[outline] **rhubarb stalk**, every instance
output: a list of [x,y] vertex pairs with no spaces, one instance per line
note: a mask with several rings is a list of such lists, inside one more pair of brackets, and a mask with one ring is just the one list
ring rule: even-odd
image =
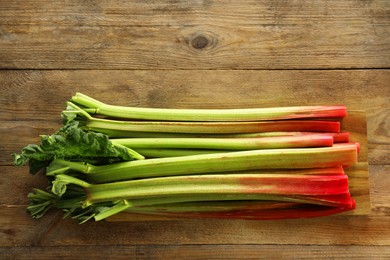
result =
[[111,139],[112,144],[119,144],[134,149],[141,148],[145,149],[150,148],[173,148],[196,149],[206,149],[229,150],[244,150],[267,149],[316,147],[333,146],[333,137],[330,135],[313,135],[289,136],[266,137],[254,138],[135,138]]
[[[126,181],[101,184],[91,184],[76,178],[65,175],[57,175],[53,182],[52,193],[60,197],[66,194],[68,185],[76,185],[83,188],[87,196],[83,203],[83,208],[91,207],[100,203],[117,201],[114,205],[96,215],[97,220],[101,219],[133,207],[138,207],[170,203],[202,201],[223,201],[246,200],[265,200],[286,201],[338,207],[351,207],[355,204],[349,194],[348,185],[348,177],[344,175],[321,175],[245,174],[216,174],[214,175],[201,175],[168,177]],[[331,195],[344,196],[342,200],[326,201],[326,197]]]
[[308,148],[282,149],[274,149],[243,151],[224,153],[211,154],[176,157],[151,159],[125,162],[99,166],[76,162],[69,162],[65,160],[54,160],[47,170],[47,175],[53,175],[74,169],[87,174],[86,177],[90,181],[96,183],[109,182],[132,179],[189,174],[222,172],[277,168],[281,169],[335,167],[342,165],[351,165],[357,163],[357,151],[358,149],[356,144],[337,144],[332,147]]
[[230,109],[173,109],[151,108],[125,107],[106,104],[81,93],[77,93],[72,98],[73,102],[83,106],[88,113],[118,118],[122,118],[142,120],[186,121],[250,121],[273,120],[289,119],[310,118],[327,118],[344,117],[346,114],[346,106],[303,106],[289,107],[267,108]]
[[125,121],[100,118],[93,117],[76,105],[68,101],[68,108],[62,114],[65,122],[68,123],[75,120],[79,122],[81,127],[86,130],[90,130],[110,135],[110,131],[147,132],[187,133],[204,134],[225,134],[248,133],[279,131],[303,131],[326,132],[340,132],[340,123],[335,121],[303,120],[289,120],[250,122],[247,121],[243,122],[186,122],[164,121]]

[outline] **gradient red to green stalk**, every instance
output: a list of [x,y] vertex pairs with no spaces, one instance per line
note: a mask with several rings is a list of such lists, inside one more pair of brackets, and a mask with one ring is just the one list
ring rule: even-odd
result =
[[114,190],[117,197],[110,197],[110,200],[114,199],[133,198],[142,198],[142,196],[166,196],[180,194],[201,194],[205,193],[210,194],[255,194],[292,195],[322,195],[341,194],[348,193],[348,177],[344,175],[286,175],[272,174],[268,175],[264,174],[212,174],[206,175],[178,176],[127,181],[92,185],[87,189],[91,192],[89,195],[89,200],[101,201],[100,199],[107,195],[108,190],[112,195]]
[[250,121],[273,120],[289,119],[310,118],[329,118],[344,117],[346,114],[346,106],[304,106],[288,107],[266,108],[231,109],[174,109],[128,107],[111,105],[107,104],[80,93],[76,93],[72,98],[72,101],[83,106],[88,113],[113,117],[142,120],[153,120],[176,121]]
[[[86,190],[88,195],[86,203],[91,204],[99,202],[127,199],[130,205],[134,204],[127,211],[152,213],[153,215],[162,211],[152,207],[160,207],[166,209],[165,213],[180,214],[190,217],[194,214],[203,217],[218,217],[222,218],[234,216],[236,218],[247,217],[255,219],[268,219],[276,219],[286,217],[290,217],[292,213],[302,216],[323,215],[336,211],[340,212],[353,209],[356,204],[351,197],[348,188],[348,177],[344,175],[290,175],[272,174],[268,175],[262,174],[226,174],[222,175],[208,175],[180,176],[137,180],[103,184],[87,185]],[[207,204],[207,200],[222,201],[246,200],[244,199],[259,200],[259,204],[248,205],[249,211],[234,205],[224,204],[223,211],[211,212],[213,208]],[[263,200],[270,199],[282,201],[284,206],[277,209],[281,214],[276,215],[272,218],[272,213],[276,213],[275,209],[261,208],[263,204],[268,205]],[[173,213],[173,208],[183,202],[183,197],[192,202],[198,201],[202,203],[199,207],[184,207]],[[315,210],[318,208],[299,209],[291,208],[292,202],[302,206],[306,204],[323,206],[321,211]],[[162,205],[163,197],[168,197],[169,204]],[[245,213],[249,212],[258,212],[253,215]],[[153,205],[153,198],[157,205]]]

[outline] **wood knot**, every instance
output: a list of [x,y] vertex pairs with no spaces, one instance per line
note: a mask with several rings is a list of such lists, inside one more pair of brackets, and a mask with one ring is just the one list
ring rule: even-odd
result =
[[205,36],[201,35],[194,37],[193,40],[191,42],[192,47],[196,49],[202,49],[206,47],[209,43],[209,41]]
[[191,49],[197,51],[197,52],[202,51],[209,51],[214,48],[217,44],[217,38],[213,33],[209,32],[195,32],[195,33],[186,37],[185,38],[186,43],[188,44]]

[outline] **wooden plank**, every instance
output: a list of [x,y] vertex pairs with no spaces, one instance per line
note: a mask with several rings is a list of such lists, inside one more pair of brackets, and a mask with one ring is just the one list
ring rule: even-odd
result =
[[120,254],[120,258],[135,259],[237,259],[292,259],[290,258],[300,259],[386,259],[390,258],[390,246],[321,246],[289,245],[151,245],[129,246],[115,246],[103,247],[97,246],[70,246],[22,247],[0,248],[0,255],[2,255],[7,259],[52,259],[60,257],[70,257],[73,259],[97,258],[112,259]]
[[[54,211],[50,212],[43,218],[38,221],[32,218],[27,214],[25,205],[8,205],[0,204],[0,243],[1,247],[12,246],[29,246],[38,245],[43,238],[59,220],[61,217],[60,213]],[[8,188],[6,191],[13,194],[13,189]],[[21,195],[26,195],[23,192]]]
[[[390,146],[386,145],[390,142],[390,108],[386,105],[381,108],[381,106],[374,103],[372,103],[371,108],[368,108],[368,112],[367,121],[370,122],[367,126],[368,137],[369,145],[369,160],[370,164],[390,164]],[[390,105],[390,98],[388,98],[388,102]],[[387,89],[388,89],[390,93],[390,85]]]
[[0,103],[4,105],[0,113],[0,120],[37,120],[58,119],[61,111],[65,108],[65,103],[77,90],[105,102],[131,106],[190,108],[229,108],[252,107],[270,107],[276,104],[285,106],[310,104],[314,105],[329,104],[344,104],[351,110],[366,110],[368,122],[375,121],[374,125],[368,124],[368,134],[371,143],[380,143],[389,142],[389,134],[387,124],[390,111],[390,69],[388,70],[276,70],[260,71],[252,70],[248,71],[166,70],[115,70],[111,71],[93,70],[52,70],[48,71],[34,70],[0,70]]
[[388,178],[390,170],[390,165],[385,165],[381,166],[375,165],[370,165],[370,186],[371,202],[373,206],[373,211],[381,211],[386,214],[390,216],[390,189],[389,191],[390,183],[390,178]]
[[356,1],[286,1],[282,2],[249,0],[237,2],[233,1],[157,1],[151,2],[129,1],[125,2],[98,1],[88,4],[81,0],[76,1],[3,1],[0,11],[1,36],[0,41],[0,68],[83,69],[253,69],[281,69],[344,68],[388,68],[390,63],[390,55],[388,51],[390,34],[389,3],[384,0],[377,0],[356,4]]
[[227,0],[221,0],[217,2],[209,1],[150,1],[146,2],[130,0],[124,2],[118,1],[96,0],[91,4],[81,0],[68,0],[64,2],[56,0],[51,1],[39,0],[26,0],[21,3],[13,1],[2,1],[1,10],[2,16],[0,20],[0,25],[56,25],[79,26],[93,25],[104,26],[165,26],[196,25],[201,23],[212,22],[220,24],[247,26],[254,25],[283,25],[310,24],[312,19],[320,19],[324,22],[332,24],[336,20],[359,23],[376,22],[370,18],[375,18],[384,23],[389,21],[386,19],[388,4],[386,0],[378,0],[358,3],[349,0],[341,2],[335,0],[331,0],[326,4],[321,2],[315,3],[309,1],[301,2],[276,3],[271,1],[242,0],[238,3]]
[[361,145],[360,150],[358,157],[358,161],[361,162],[366,163],[368,159],[368,154],[367,156],[368,149],[367,130],[366,113],[363,111],[354,111],[348,110],[347,114],[348,115],[341,120],[341,131],[345,131],[350,133],[350,142],[357,142]]
[[375,165],[381,164],[390,165],[390,148],[388,144],[384,143],[385,144],[369,144],[369,160],[370,164]]
[[356,209],[351,212],[346,212],[342,214],[346,215],[368,215],[371,211],[372,205],[370,195],[370,188],[369,177],[368,164],[365,162],[350,167],[345,171],[349,178],[349,186],[350,192],[356,203]]
[[28,203],[27,194],[34,188],[38,188],[45,189],[48,185],[48,181],[44,175],[37,175],[33,176],[28,173],[28,167],[0,166],[0,173],[2,177],[0,184],[0,190],[3,191],[0,197],[0,205],[12,207],[17,206],[26,206]]

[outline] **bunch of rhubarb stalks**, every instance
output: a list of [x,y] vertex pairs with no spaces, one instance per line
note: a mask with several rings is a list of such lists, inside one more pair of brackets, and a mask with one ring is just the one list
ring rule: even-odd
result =
[[258,220],[318,217],[353,210],[356,205],[349,192],[348,179],[343,167],[356,164],[359,144],[349,142],[349,132],[340,132],[340,119],[346,116],[346,106],[309,106],[239,109],[168,109],[125,107],[106,104],[80,93],[71,98],[62,114],[64,126],[55,133],[41,136],[41,143],[27,145],[20,153],[14,155],[15,165],[29,165],[31,174],[45,174],[49,186],[45,189],[34,189],[28,196],[30,204],[27,208],[32,217],[39,218],[52,208],[62,209],[65,217],[71,217],[82,223],[92,219],[98,221],[122,212],[178,217],[251,219]]

